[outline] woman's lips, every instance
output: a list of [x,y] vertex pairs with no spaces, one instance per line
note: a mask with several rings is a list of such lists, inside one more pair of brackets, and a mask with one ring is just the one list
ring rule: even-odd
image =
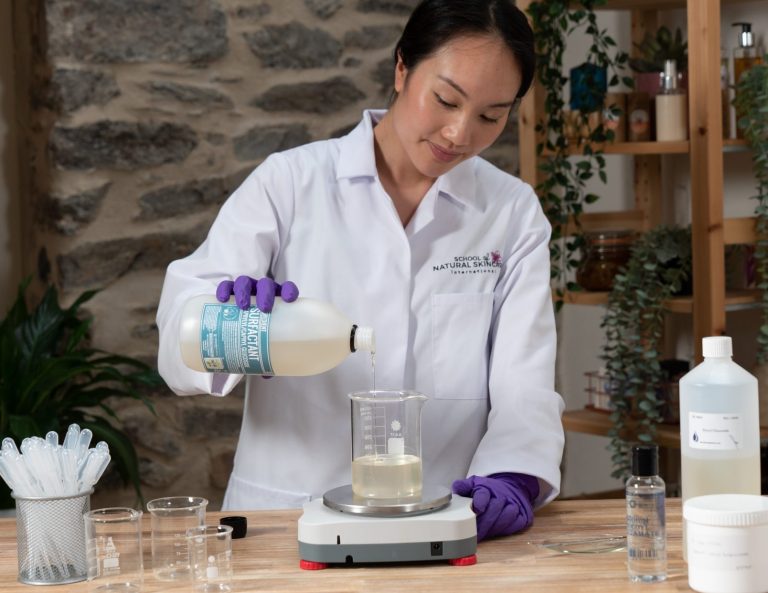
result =
[[454,152],[446,150],[431,142],[428,142],[431,150],[435,158],[440,161],[448,163],[458,158],[461,153]]

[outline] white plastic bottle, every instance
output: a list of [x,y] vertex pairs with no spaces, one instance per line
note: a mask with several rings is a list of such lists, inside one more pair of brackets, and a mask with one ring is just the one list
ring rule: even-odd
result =
[[308,298],[300,298],[289,304],[277,299],[270,314],[256,308],[254,296],[249,310],[240,310],[232,297],[227,303],[220,303],[214,296],[202,295],[190,299],[184,306],[180,328],[180,343],[182,358],[187,366],[195,371],[286,376],[304,376],[322,373],[338,365],[352,352],[359,350],[376,352],[373,328],[356,326],[331,304]]
[[683,502],[692,497],[711,494],[760,494],[760,444],[757,378],[732,361],[732,346],[731,337],[703,337],[703,362],[680,379],[680,409],[682,496]]

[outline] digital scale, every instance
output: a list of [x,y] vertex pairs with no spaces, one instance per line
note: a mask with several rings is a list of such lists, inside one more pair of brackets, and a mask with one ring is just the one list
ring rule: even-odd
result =
[[472,499],[453,495],[448,488],[425,484],[420,496],[390,499],[369,499],[354,495],[350,484],[326,492],[324,496],[306,503],[298,523],[298,535],[300,567],[306,570],[324,569],[331,565],[351,565],[367,563],[428,561],[448,560],[452,565],[471,565],[476,563],[477,532],[475,514],[471,507]]

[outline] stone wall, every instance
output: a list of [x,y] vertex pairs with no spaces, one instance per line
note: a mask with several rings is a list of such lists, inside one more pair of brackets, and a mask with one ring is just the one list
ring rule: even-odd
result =
[[[414,0],[14,0],[18,54],[27,67],[22,78],[27,91],[25,198],[27,270],[36,270],[40,280],[56,282],[68,301],[90,287],[102,289],[88,306],[94,317],[93,340],[97,347],[155,362],[158,333],[154,321],[165,265],[191,252],[203,239],[221,203],[266,155],[313,140],[342,135],[357,123],[364,108],[386,106],[393,76],[391,51]],[[214,510],[219,507],[231,466],[241,419],[242,393],[227,398],[177,397],[166,389],[154,394],[157,417],[136,402],[118,404],[119,414],[140,455],[145,498],[174,494],[207,495]],[[106,475],[92,504],[132,504],[134,495],[113,476]],[[516,168],[516,135],[513,124],[488,157],[510,171]]]

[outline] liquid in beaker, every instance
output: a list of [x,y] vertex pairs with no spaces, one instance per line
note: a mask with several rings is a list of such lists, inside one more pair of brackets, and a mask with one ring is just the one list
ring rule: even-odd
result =
[[399,498],[421,495],[422,485],[422,464],[420,456],[399,454],[386,455],[367,455],[354,459],[352,465],[352,485],[353,491],[356,495],[368,498]]

